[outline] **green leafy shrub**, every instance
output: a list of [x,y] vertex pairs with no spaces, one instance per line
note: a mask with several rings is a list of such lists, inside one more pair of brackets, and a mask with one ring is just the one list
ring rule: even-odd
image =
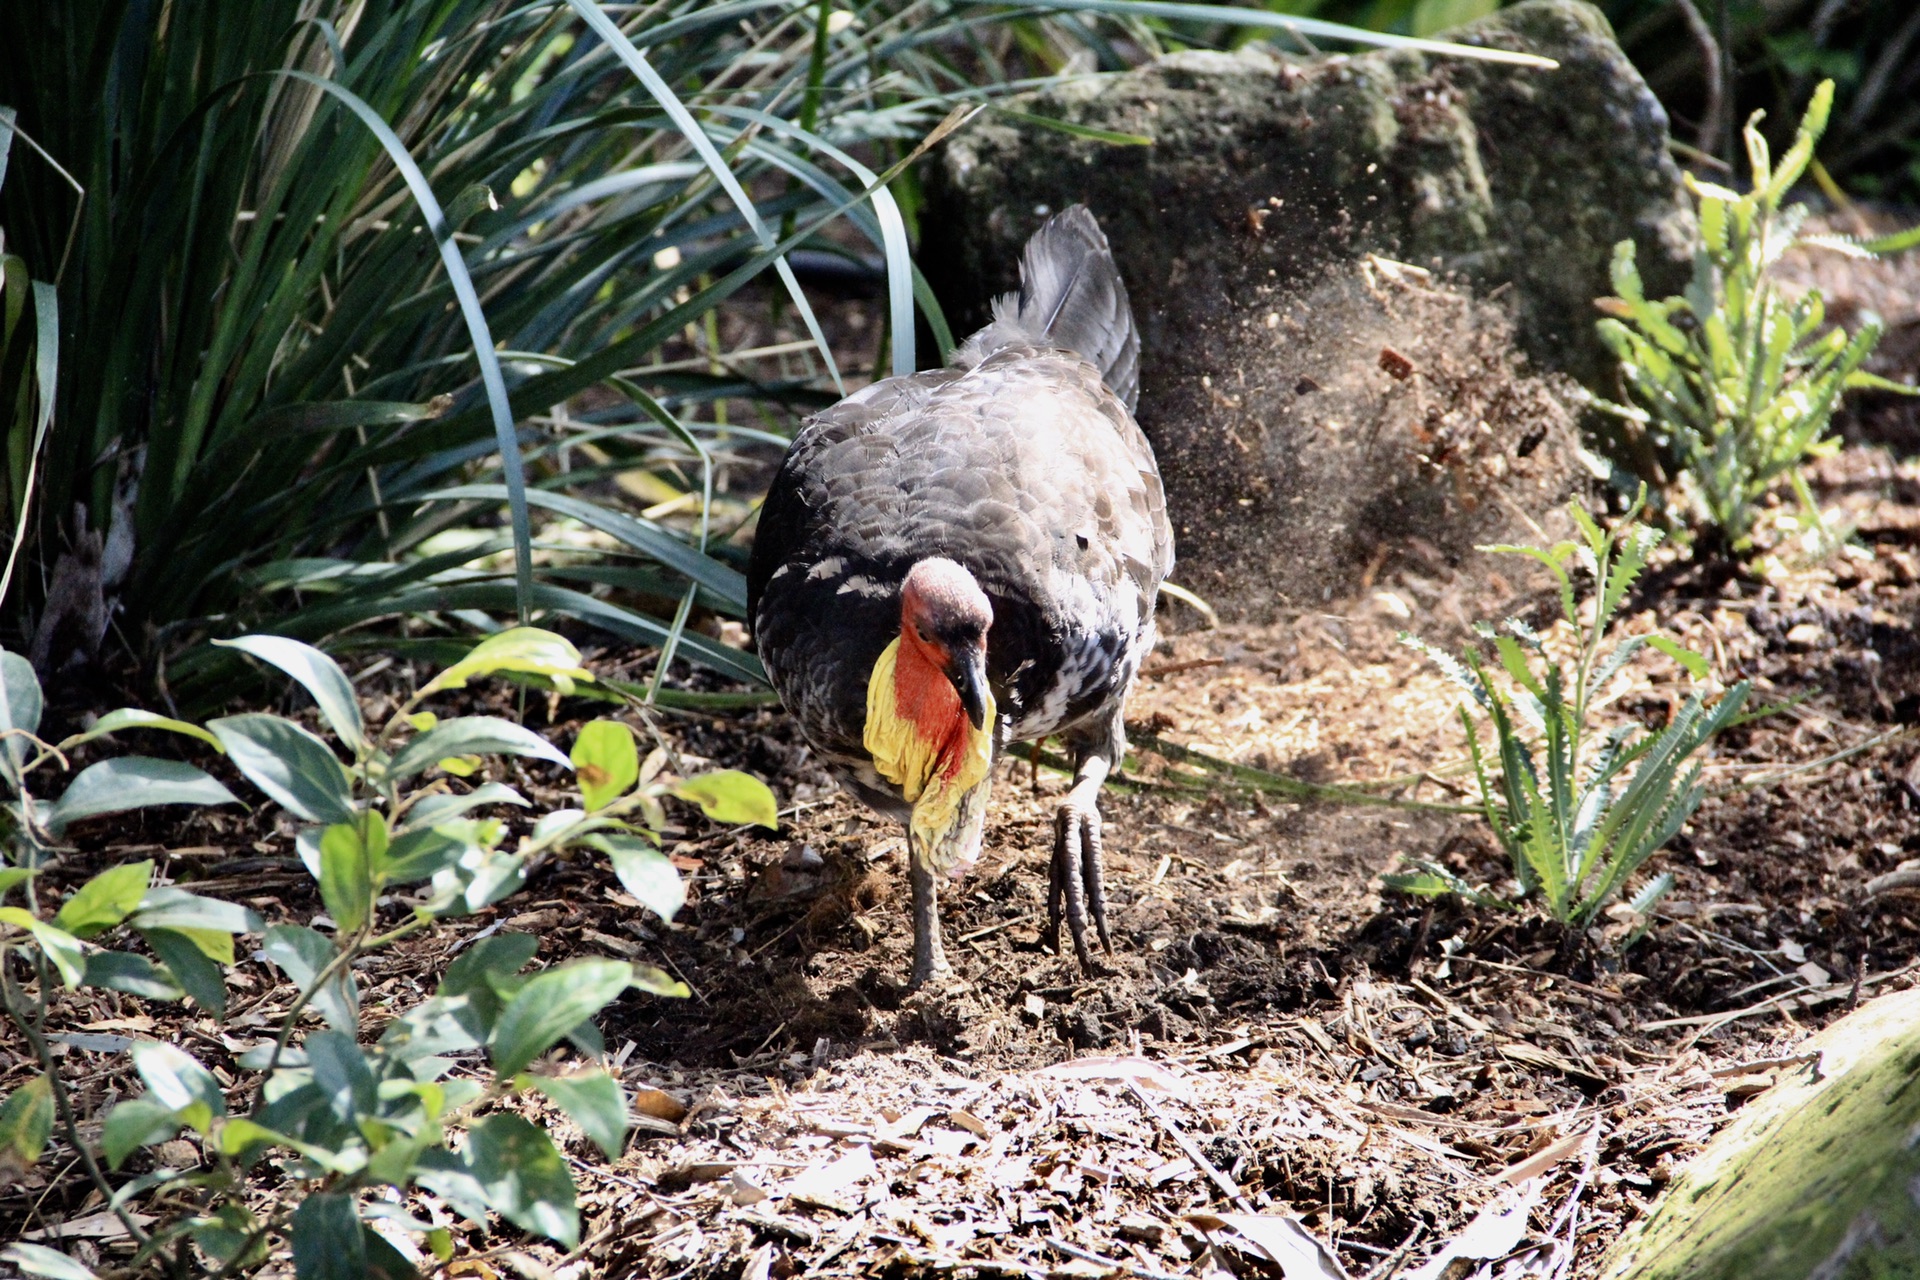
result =
[[[763,783],[731,770],[672,780],[661,750],[640,761],[631,729],[612,719],[587,724],[569,757],[514,722],[481,715],[441,719],[418,708],[428,698],[497,672],[536,674],[563,690],[592,679],[570,642],[549,632],[523,627],[494,635],[426,684],[377,729],[366,725],[346,674],[322,652],[283,637],[242,636],[232,646],[293,676],[313,697],[333,742],[285,717],[248,713],[197,725],[126,709],[55,747],[37,741],[41,690],[24,658],[0,650],[5,735],[0,771],[11,796],[0,896],[20,889],[25,906],[0,905],[0,1004],[39,1060],[43,1073],[0,1103],[0,1158],[32,1163],[58,1127],[140,1247],[135,1264],[164,1255],[178,1268],[197,1255],[226,1275],[254,1268],[277,1236],[289,1241],[299,1277],[413,1273],[371,1222],[417,1234],[432,1253],[450,1256],[450,1236],[367,1191],[424,1187],[476,1221],[489,1213],[571,1247],[580,1235],[571,1174],[546,1133],[496,1105],[529,1091],[546,1096],[612,1158],[625,1140],[626,1102],[616,1080],[597,1067],[558,1074],[536,1065],[563,1038],[598,1054],[593,1015],[628,988],[683,997],[685,986],[651,965],[592,958],[526,974],[538,940],[522,934],[485,937],[459,955],[430,999],[387,1024],[373,1044],[359,1043],[359,960],[447,916],[480,909],[516,890],[537,860],[569,847],[606,853],[623,887],[664,918],[685,901],[680,877],[658,845],[666,796],[693,802],[717,822],[775,824],[775,803]],[[181,1047],[137,1040],[129,1052],[147,1091],[107,1113],[96,1146],[84,1139],[47,1041],[54,988],[102,987],[157,1001],[189,998],[214,1018],[225,1017],[224,966],[234,963],[233,935],[263,931],[253,911],[154,882],[152,861],[110,867],[47,912],[35,888],[71,822],[153,804],[236,802],[221,783],[190,765],[136,757],[109,759],[82,770],[56,802],[33,797],[27,775],[84,741],[140,727],[191,735],[219,748],[248,780],[306,825],[295,836],[299,855],[317,882],[333,932],[287,923],[264,929],[261,950],[299,992],[271,1038],[240,1055],[252,1101],[238,1108],[212,1072]],[[487,755],[519,755],[576,770],[584,806],[547,813],[509,848],[505,824],[475,811],[530,803],[514,789],[492,781],[455,795],[447,782],[421,783],[429,767],[466,775]],[[162,1167],[115,1187],[105,1172],[185,1130],[197,1138],[206,1163],[194,1169]],[[194,1188],[193,1205],[146,1228],[130,1212],[136,1197]],[[75,1263],[20,1245],[8,1258],[33,1274],[80,1274]],[[489,1067],[482,1080],[448,1074],[459,1052],[483,1052]],[[142,939],[155,959],[107,943]],[[326,1024],[294,1042],[309,1012]],[[14,953],[22,953],[32,980],[16,981]],[[383,929],[382,905],[404,912]]]
[[[1577,501],[1568,506],[1583,539],[1546,548],[1498,546],[1487,549],[1535,558],[1553,574],[1574,647],[1571,665],[1550,655],[1543,639],[1520,619],[1508,619],[1504,632],[1481,628],[1509,682],[1503,685],[1474,650],[1456,658],[1410,635],[1401,639],[1431,659],[1467,693],[1492,724],[1497,759],[1488,761],[1467,704],[1459,708],[1483,813],[1526,898],[1537,896],[1554,921],[1582,930],[1694,813],[1704,796],[1700,763],[1688,761],[1739,714],[1749,689],[1743,680],[1713,702],[1697,689],[1658,733],[1630,723],[1600,735],[1590,721],[1608,687],[1635,654],[1650,646],[1679,662],[1696,680],[1707,677],[1707,661],[1665,635],[1632,636],[1606,644],[1615,613],[1662,535],[1634,520],[1639,503],[1615,531],[1602,530]],[[1435,864],[1416,863],[1414,872],[1383,877],[1389,886],[1416,895],[1456,894],[1484,903],[1502,902]],[[1594,583],[1592,620],[1581,620],[1571,573],[1583,568]],[[1644,915],[1672,885],[1672,876],[1662,874],[1637,895],[1632,906]]]
[[1864,254],[1887,252],[1920,240],[1911,233],[1868,243],[1801,234],[1808,208],[1781,203],[1808,167],[1832,106],[1833,86],[1828,80],[1815,91],[1792,146],[1775,167],[1754,118],[1744,130],[1753,183],[1747,194],[1687,177],[1698,208],[1702,240],[1686,296],[1654,301],[1645,297],[1631,240],[1616,245],[1611,274],[1617,296],[1601,300],[1600,334],[1617,356],[1635,406],[1598,401],[1598,406],[1644,429],[1655,448],[1684,469],[1699,516],[1736,551],[1750,547],[1757,502],[1782,474],[1789,477],[1815,521],[1819,516],[1798,469],[1803,461],[1838,448],[1826,431],[1845,388],[1913,391],[1861,369],[1882,334],[1878,321],[1869,317],[1850,338],[1839,326],[1827,327],[1822,298],[1816,289],[1790,302],[1774,282],[1769,271],[1794,245],[1819,245]]

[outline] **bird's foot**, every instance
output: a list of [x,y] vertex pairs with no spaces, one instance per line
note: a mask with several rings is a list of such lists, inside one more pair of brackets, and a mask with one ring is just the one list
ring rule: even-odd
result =
[[948,964],[936,933],[931,948],[923,947],[921,938],[916,935],[914,960],[907,989],[912,992],[952,985],[955,979],[954,969]]
[[1079,786],[1058,807],[1055,816],[1055,841],[1049,886],[1049,930],[1052,947],[1059,954],[1059,925],[1065,919],[1082,969],[1089,975],[1100,971],[1091,958],[1086,938],[1089,913],[1102,947],[1111,953],[1112,945],[1107,921],[1101,853],[1101,817],[1091,793],[1082,798]]
[[933,870],[909,850],[909,874],[913,903],[914,955],[909,984],[909,991],[918,991],[930,985],[947,985],[955,976],[945,956],[938,915],[937,892]]

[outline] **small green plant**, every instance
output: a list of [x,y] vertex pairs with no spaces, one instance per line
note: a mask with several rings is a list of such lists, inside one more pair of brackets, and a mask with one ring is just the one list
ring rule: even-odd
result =
[[1816,289],[1789,301],[1770,274],[1787,249],[1810,244],[1864,256],[1896,251],[1920,242],[1914,231],[1869,242],[1800,234],[1809,210],[1780,204],[1808,167],[1832,106],[1833,83],[1826,80],[1815,91],[1791,148],[1774,167],[1754,114],[1743,133],[1752,170],[1752,189],[1746,194],[1686,177],[1697,206],[1702,239],[1686,295],[1655,301],[1646,298],[1630,239],[1615,246],[1611,277],[1617,296],[1601,299],[1600,335],[1618,357],[1634,406],[1598,400],[1597,406],[1640,427],[1663,455],[1685,469],[1698,516],[1738,552],[1751,547],[1756,503],[1780,476],[1787,475],[1816,525],[1820,516],[1798,468],[1803,461],[1837,448],[1827,429],[1844,389],[1868,387],[1912,394],[1912,389],[1862,370],[1882,334],[1879,322],[1869,317],[1851,337],[1838,326],[1827,327],[1823,299]]
[[[627,988],[684,997],[685,986],[651,965],[589,958],[526,974],[538,940],[522,934],[485,937],[459,955],[430,999],[388,1023],[372,1045],[359,1043],[359,960],[447,916],[480,909],[516,890],[538,860],[570,847],[605,852],[625,889],[664,918],[685,901],[679,874],[658,847],[666,796],[690,801],[719,822],[775,824],[775,803],[763,783],[732,770],[673,780],[661,750],[641,761],[630,727],[609,719],[585,725],[568,757],[522,726],[491,716],[439,719],[419,704],[472,679],[507,671],[540,676],[563,692],[592,677],[565,638],[529,627],[493,635],[406,700],[377,732],[366,725],[346,674],[320,651],[283,637],[244,636],[232,646],[287,673],[307,689],[348,761],[325,738],[282,716],[246,713],[198,725],[125,709],[55,747],[37,740],[41,690],[26,660],[0,650],[1,775],[11,794],[0,895],[22,889],[26,906],[0,906],[0,1004],[40,1062],[41,1074],[0,1102],[0,1163],[32,1164],[58,1129],[138,1245],[135,1260],[235,1275],[263,1264],[276,1237],[289,1243],[298,1277],[414,1274],[372,1222],[413,1234],[442,1261],[451,1255],[451,1235],[371,1192],[422,1187],[476,1222],[491,1213],[572,1248],[580,1235],[572,1178],[547,1134],[499,1104],[530,1091],[545,1095],[612,1158],[625,1140],[627,1104],[616,1080],[598,1067],[562,1073],[535,1067],[562,1038],[597,1055],[596,1013]],[[104,987],[148,999],[192,1001],[222,1019],[234,935],[263,931],[253,911],[155,882],[152,861],[116,866],[90,879],[49,915],[35,891],[69,823],[151,804],[236,802],[224,785],[191,765],[129,756],[88,766],[52,804],[32,797],[26,776],[86,740],[137,726],[202,738],[290,814],[311,824],[296,834],[297,851],[318,884],[331,932],[291,923],[264,929],[261,951],[298,989],[275,1034],[240,1054],[244,1107],[208,1068],[179,1046],[135,1040],[129,1053],[148,1092],[114,1106],[89,1144],[59,1074],[46,1029],[56,987]],[[517,755],[575,769],[583,806],[549,812],[509,848],[505,824],[473,812],[529,800],[496,781],[455,794],[453,779],[474,773],[485,755]],[[106,1172],[186,1130],[204,1155],[197,1168],[161,1167],[115,1187]],[[15,1245],[4,1257],[31,1275],[86,1275],[71,1259],[37,1246]],[[142,1195],[175,1208],[150,1226],[130,1210]],[[459,1053],[483,1052],[488,1066],[477,1078],[452,1073]],[[156,959],[104,944],[140,938]],[[326,1024],[294,1042],[308,1013]],[[436,765],[449,779],[419,782]]]
[[[1657,734],[1632,723],[1600,735],[1590,722],[1609,685],[1642,648],[1653,647],[1681,664],[1696,681],[1709,673],[1705,659],[1665,635],[1632,636],[1606,647],[1610,623],[1661,534],[1637,521],[1639,502],[1615,531],[1602,530],[1577,500],[1568,507],[1583,539],[1546,548],[1504,546],[1485,549],[1532,557],[1555,577],[1574,649],[1571,667],[1551,656],[1542,637],[1517,618],[1506,621],[1504,634],[1481,627],[1511,685],[1497,681],[1480,655],[1468,649],[1460,660],[1409,634],[1401,639],[1430,658],[1472,697],[1493,725],[1498,761],[1490,766],[1468,705],[1459,706],[1485,820],[1509,860],[1524,897],[1538,896],[1555,922],[1583,930],[1651,856],[1665,845],[1696,810],[1704,794],[1700,764],[1687,761],[1739,714],[1749,688],[1741,681],[1712,703],[1697,689]],[[1416,895],[1456,894],[1481,902],[1502,902],[1433,863],[1416,863],[1414,872],[1383,877],[1389,886]],[[1590,574],[1595,585],[1591,621],[1581,621],[1571,570],[1577,566]],[[1644,919],[1674,881],[1662,873],[1631,904]]]

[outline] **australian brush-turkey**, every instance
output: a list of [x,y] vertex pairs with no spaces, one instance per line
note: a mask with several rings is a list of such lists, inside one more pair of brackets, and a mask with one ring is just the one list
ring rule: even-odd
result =
[[781,464],[761,515],[749,570],[749,619],[773,685],[812,745],[865,803],[907,825],[915,936],[913,985],[948,974],[937,917],[937,877],[962,875],[980,854],[992,764],[1007,742],[1062,735],[1075,752],[1075,782],[1057,809],[1048,908],[1055,949],[1064,917],[1082,967],[1088,970],[1087,917],[1110,950],[1102,874],[1098,789],[1124,752],[1122,703],[1153,640],[1155,600],[1174,553],[1155,455],[1131,414],[1137,391],[1138,338],[1123,283],[1097,221],[1078,205],[1046,222],[1023,250],[1020,292],[996,300],[991,323],[958,348],[944,369],[881,380],[807,422]]

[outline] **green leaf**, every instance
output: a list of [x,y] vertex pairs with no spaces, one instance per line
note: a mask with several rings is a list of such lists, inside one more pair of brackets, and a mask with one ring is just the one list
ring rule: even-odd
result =
[[535,975],[514,995],[496,1021],[490,1039],[490,1052],[496,1077],[505,1080],[520,1072],[581,1023],[586,1021],[622,992],[632,979],[632,966],[621,961],[591,960],[566,964]]
[[[1865,371],[1855,371],[1847,374],[1843,380],[1844,386],[1848,389],[1876,390],[1896,394],[1911,396],[1920,395],[1920,387],[1896,381]],[[1920,228],[1915,228],[1916,233],[1920,233]]]
[[366,1245],[353,1197],[348,1194],[329,1192],[309,1195],[301,1202],[293,1215],[291,1241],[295,1273],[299,1280],[366,1280],[368,1274]]
[[1388,873],[1380,876],[1381,883],[1388,888],[1413,896],[1424,897],[1437,897],[1461,893],[1457,880],[1451,877],[1444,877],[1429,870],[1405,873]]
[[449,1004],[454,1018],[478,1043],[485,1044],[505,1003],[503,992],[510,993],[519,986],[518,972],[535,956],[540,941],[531,934],[507,933],[481,939],[456,958],[446,971],[434,998]]
[[667,972],[653,965],[638,963],[633,965],[633,975],[630,985],[635,989],[668,998],[690,998],[692,994],[690,988]]
[[638,781],[639,757],[632,729],[620,721],[599,719],[584,726],[577,737],[570,755],[586,810],[593,813],[625,793]]
[[1696,679],[1706,680],[1710,673],[1710,665],[1705,657],[1673,640],[1664,634],[1655,633],[1645,637],[1647,643],[1680,664]]
[[23,1276],[41,1278],[45,1280],[100,1280],[95,1272],[67,1255],[51,1248],[29,1243],[16,1243],[0,1252],[0,1260],[14,1265]]
[[670,793],[678,798],[697,804],[710,820],[727,825],[755,824],[770,829],[778,829],[777,804],[770,789],[757,778],[737,770],[722,770],[700,775],[674,785]]
[[183,1124],[173,1110],[149,1098],[144,1097],[121,1102],[110,1111],[102,1126],[101,1137],[102,1147],[110,1168],[118,1169],[129,1155],[141,1147],[170,1139],[180,1130]]
[[[21,1166],[31,1166],[40,1157],[50,1136],[55,1110],[51,1079],[42,1073],[32,1078],[12,1092],[0,1106],[0,1154],[10,1158]],[[624,1131],[624,1114],[620,1121]]]
[[[225,1020],[226,986],[218,964],[203,949],[199,939],[184,932],[164,927],[141,930],[142,936],[160,959],[174,980],[200,1008],[218,1020]],[[232,963],[231,935],[221,931],[202,931],[205,935],[223,940],[228,948],[226,963]]]
[[217,1129],[217,1147],[225,1155],[240,1156],[254,1148],[277,1145],[297,1149],[302,1145],[283,1134],[244,1117],[236,1117],[225,1120]]
[[[268,958],[278,966],[305,992],[312,988],[317,977],[336,954],[334,943],[312,929],[300,926],[278,925],[266,930],[263,948]],[[341,967],[331,976],[325,985],[314,991],[309,1001],[335,1030],[355,1034],[358,1026],[357,990],[349,967]]]
[[[326,828],[320,838],[321,873],[319,879],[323,901],[341,936],[356,934],[370,917],[374,887],[372,866],[384,860],[387,849],[387,829],[383,816],[374,810],[361,815],[359,822],[337,823]],[[360,827],[363,822],[366,828],[364,838]]]
[[611,833],[600,835],[596,843],[606,849],[621,885],[645,907],[669,921],[685,902],[686,888],[683,879],[668,857],[638,838]]
[[996,104],[989,104],[995,113],[1010,119],[1065,134],[1069,136],[1116,146],[1151,146],[1156,141],[1152,136],[1101,129],[1064,120],[1015,110]]
[[13,866],[0,867],[0,900],[10,891],[39,873],[37,868]]
[[44,700],[40,684],[31,664],[25,657],[7,650],[0,650],[0,731],[19,731],[6,733],[0,755],[0,764],[9,780],[17,786],[31,746],[24,734],[37,734],[43,710]]
[[367,1253],[367,1280],[420,1280],[419,1273],[399,1250],[385,1238],[367,1228],[363,1237]]
[[155,886],[147,890],[138,909],[126,921],[138,930],[173,929],[192,939],[208,958],[227,965],[233,964],[232,935],[259,932],[265,925],[257,913],[239,905],[199,895],[171,886]]
[[62,750],[69,750],[86,742],[129,729],[140,728],[157,729],[195,738],[221,750],[219,742],[214,735],[199,725],[134,708],[120,708],[101,717],[87,730],[63,740],[60,744]]
[[412,739],[395,756],[388,770],[389,778],[401,779],[411,776],[446,758],[474,754],[508,754],[539,758],[571,769],[571,762],[543,737],[509,721],[495,717],[473,716],[441,721],[435,728]]
[[534,627],[516,627],[498,633],[483,640],[464,658],[438,675],[421,691],[423,695],[462,687],[473,678],[505,672],[520,672],[542,676],[552,681],[562,694],[571,694],[574,680],[593,681],[593,675],[581,665],[581,657],[576,647],[562,636]]
[[532,840],[544,841],[576,828],[581,828],[581,834],[576,837],[568,837],[566,842],[576,838],[585,840],[596,827],[584,810],[565,808],[550,811],[537,819],[532,832]]
[[367,1058],[350,1034],[328,1029],[308,1037],[304,1045],[313,1078],[335,1116],[351,1125],[371,1116],[378,1103],[377,1087]]
[[429,878],[455,865],[463,853],[470,847],[469,842],[452,832],[428,827],[404,832],[393,840],[378,872],[383,884],[406,884]]
[[129,755],[97,762],[80,772],[44,819],[48,830],[59,837],[70,824],[88,818],[151,806],[181,804],[201,806],[239,803],[224,785],[196,767],[182,762]]
[[213,1262],[226,1266],[242,1258],[247,1266],[256,1266],[267,1259],[269,1241],[263,1236],[255,1236],[261,1222],[244,1206],[230,1200],[220,1206],[213,1215],[188,1220],[187,1230],[193,1241]]
[[459,817],[476,807],[492,804],[508,804],[523,808],[530,807],[530,802],[516,790],[502,783],[484,783],[465,795],[430,795],[417,800],[406,813],[399,829],[406,830],[430,827],[439,822]]
[[606,1072],[597,1068],[581,1073],[558,1077],[538,1076],[532,1078],[532,1085],[559,1106],[602,1151],[609,1160],[617,1160],[623,1150],[627,1133],[626,1100],[618,1083]]
[[301,818],[322,823],[351,822],[354,816],[350,782],[345,769],[325,742],[309,731],[279,716],[250,713],[211,721],[208,727],[220,740],[236,767],[268,796]]
[[12,924],[31,933],[42,950],[57,968],[66,987],[71,990],[80,986],[84,977],[85,953],[80,941],[58,927],[39,919],[24,909],[0,906],[0,923]]
[[368,746],[358,702],[350,681],[335,661],[323,652],[300,641],[274,635],[250,635],[213,643],[226,647],[238,649],[277,667],[300,683],[314,698],[322,714],[338,737],[356,751]]
[[540,939],[532,934],[502,933],[481,939],[468,948],[449,966],[438,990],[438,994],[450,996],[461,995],[483,986],[493,987],[508,982],[537,954]]
[[91,938],[117,925],[139,906],[150,882],[154,864],[149,860],[113,867],[94,876],[64,902],[52,923],[81,939]]
[[177,1047],[156,1041],[136,1040],[130,1051],[136,1069],[149,1088],[149,1098],[175,1112],[183,1111],[197,1103],[202,1104],[216,1117],[225,1115],[225,1099],[219,1082],[195,1059]]
[[569,1250],[579,1243],[579,1224],[574,1187],[564,1161],[547,1136],[527,1121],[512,1113],[496,1113],[485,1118],[469,1132],[466,1157],[473,1176],[482,1188],[488,1205],[518,1227],[548,1237]]
[[180,999],[184,993],[166,971],[156,966],[144,957],[129,953],[110,951],[95,951],[86,956],[83,977],[83,986],[109,989],[150,999],[172,1001]]
[[1544,697],[1544,691],[1528,664],[1525,652],[1517,641],[1507,636],[1496,636],[1495,641],[1497,652],[1503,666],[1518,685],[1538,698]]

